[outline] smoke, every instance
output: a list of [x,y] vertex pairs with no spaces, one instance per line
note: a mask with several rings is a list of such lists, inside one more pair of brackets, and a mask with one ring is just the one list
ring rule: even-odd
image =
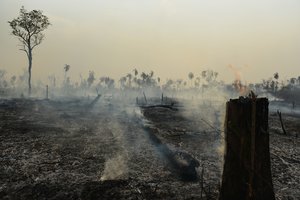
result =
[[[105,162],[104,169],[101,173],[100,181],[119,179],[123,179],[129,177],[136,177],[138,173],[138,178],[145,176],[154,169],[145,168],[144,162],[152,162],[154,159],[145,160],[152,152],[149,139],[140,123],[140,119],[143,118],[142,114],[135,104],[135,98],[132,98],[137,94],[135,92],[131,93],[126,93],[127,96],[118,96],[114,95],[110,101],[111,105],[107,122],[106,127],[109,127],[109,131],[114,141],[114,145],[118,148],[108,156]],[[99,109],[105,109],[104,107]],[[141,152],[148,151],[145,153]]]
[[107,127],[109,127],[109,132],[111,132],[111,134],[115,143],[119,148],[118,149],[112,156],[112,157],[107,158],[106,163],[105,161],[105,166],[100,179],[102,181],[107,180],[120,179],[126,177],[128,173],[128,162],[129,158],[128,153],[126,147],[129,146],[125,143],[127,143],[125,136],[126,134],[124,128],[119,120],[123,116],[119,116],[119,112],[113,112],[109,118],[109,120],[107,124]]
[[191,125],[191,129],[197,137],[201,138],[199,141],[198,145],[203,147],[201,151],[199,151],[197,156],[200,160],[210,158],[210,161],[220,172],[223,166],[223,162],[225,146],[224,135],[224,123],[226,111],[226,102],[231,98],[233,98],[233,94],[229,94],[224,88],[216,87],[209,87],[204,90],[199,96],[195,96],[192,90],[190,95],[194,96],[194,98],[185,100],[183,102],[184,107],[180,110],[182,110],[180,114],[190,121]]
[[105,167],[102,175],[100,179],[101,181],[118,179],[122,178],[124,175],[128,173],[127,160],[126,156],[122,155],[118,155],[115,157],[110,159],[105,162]]

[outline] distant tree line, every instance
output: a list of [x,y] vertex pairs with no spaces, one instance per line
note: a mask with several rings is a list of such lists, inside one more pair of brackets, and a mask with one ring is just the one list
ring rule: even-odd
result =
[[[68,73],[71,69],[70,65],[66,64],[63,68],[63,80],[59,81],[55,75],[50,75],[48,78],[48,83],[42,83],[38,84],[38,88],[49,84],[50,88],[58,90],[67,95],[75,94],[82,90],[85,94],[96,89],[104,91],[114,90],[127,91],[142,91],[150,88],[161,91],[174,91],[172,92],[189,91],[195,93],[202,93],[216,87],[217,88],[233,95],[231,96],[245,95],[251,90],[260,95],[270,94],[279,99],[286,99],[298,101],[300,100],[300,75],[296,78],[293,77],[285,80],[282,80],[277,72],[271,77],[267,79],[263,79],[260,83],[252,83],[246,84],[239,80],[235,80],[230,84],[225,84],[224,81],[218,80],[218,72],[211,70],[204,70],[198,73],[191,72],[187,74],[186,79],[166,79],[164,82],[159,76],[155,76],[154,71],[147,72],[139,71],[135,69],[121,77],[116,81],[112,78],[108,76],[97,76],[94,71],[89,71],[88,76],[84,77],[80,74],[80,80],[73,82]],[[25,69],[22,75],[18,76],[14,75],[7,78],[5,70],[0,70],[0,92],[3,96],[6,93],[10,93],[14,90],[24,88],[28,74]]]

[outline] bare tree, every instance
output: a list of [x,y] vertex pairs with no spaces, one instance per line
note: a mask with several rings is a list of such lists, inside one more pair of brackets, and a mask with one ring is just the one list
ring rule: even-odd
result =
[[95,78],[94,71],[89,71],[89,76],[87,80],[88,84],[88,87],[92,87],[91,86],[95,80]]
[[54,74],[49,76],[48,75],[48,79],[50,83],[51,87],[55,88],[56,86],[56,78]]
[[131,85],[132,81],[132,77],[133,77],[131,73],[129,73],[126,75],[128,82],[128,87],[131,88],[132,84]]
[[25,52],[27,56],[28,60],[28,74],[29,72],[28,81],[28,93],[30,96],[31,92],[31,80],[32,58],[32,53],[33,49],[43,41],[44,35],[42,32],[50,25],[50,23],[47,16],[43,15],[41,11],[37,10],[33,10],[29,12],[22,6],[20,10],[19,16],[11,21],[8,22],[12,29],[12,34],[17,37],[21,43],[21,50]]

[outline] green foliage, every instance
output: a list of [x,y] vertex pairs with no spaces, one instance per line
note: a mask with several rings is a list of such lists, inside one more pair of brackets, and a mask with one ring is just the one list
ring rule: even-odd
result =
[[12,35],[17,36],[21,43],[23,45],[21,50],[25,51],[28,54],[33,48],[41,43],[44,37],[43,31],[49,27],[50,23],[48,17],[42,14],[42,11],[37,10],[33,10],[29,12],[23,7],[20,10],[19,16],[11,21],[8,22],[12,29]]

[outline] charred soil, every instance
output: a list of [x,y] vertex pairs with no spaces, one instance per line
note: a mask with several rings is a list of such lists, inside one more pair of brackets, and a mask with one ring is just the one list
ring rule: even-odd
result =
[[[78,99],[58,101],[27,99],[0,100],[0,199],[202,199],[217,199],[223,164],[223,143],[224,138],[222,129],[223,123],[223,105],[192,104],[182,101],[180,106],[175,109],[164,107],[139,108],[134,105],[125,105],[117,101],[97,103],[92,109],[88,108],[90,101],[85,99]],[[299,140],[300,120],[299,116],[283,114],[287,135],[282,135],[280,123],[276,114],[270,113],[269,121],[270,131],[270,141],[272,172],[274,188],[277,199],[300,199],[300,194],[298,188],[300,184],[299,178],[300,158]]]

